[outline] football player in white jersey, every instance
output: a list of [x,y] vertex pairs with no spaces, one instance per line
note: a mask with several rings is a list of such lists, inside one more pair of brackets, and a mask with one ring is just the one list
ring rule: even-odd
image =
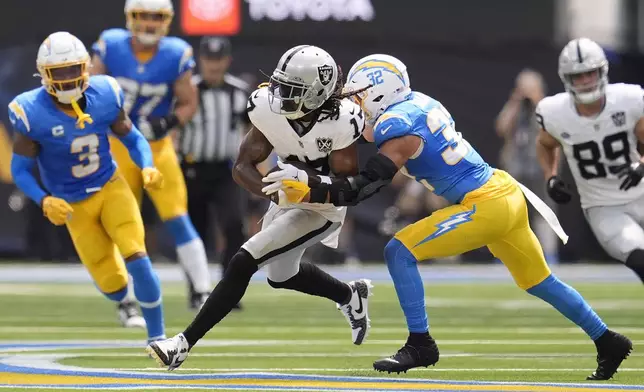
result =
[[[268,282],[274,288],[288,289],[326,298],[336,302],[351,326],[353,344],[360,345],[366,337],[370,327],[368,315],[368,300],[372,287],[369,280],[363,279],[347,283],[341,282],[310,263],[300,262],[306,248],[319,242],[335,248],[347,207],[336,207],[330,204],[299,203],[308,191],[282,191],[280,181],[268,185],[262,182],[263,175],[258,171],[256,165],[264,161],[273,150],[282,161],[300,162],[299,167],[307,166],[311,173],[330,175],[354,175],[358,173],[357,142],[365,126],[365,119],[360,107],[343,96],[341,78],[335,61],[327,52],[315,46],[301,45],[284,52],[268,84],[260,86],[250,97],[247,110],[253,126],[243,141],[233,171],[235,181],[255,195],[271,199],[272,203],[264,218],[261,231],[249,239],[232,259],[224,275],[190,326],[182,333],[172,338],[150,344],[146,350],[161,365],[171,370],[178,367],[186,358],[190,349],[213,327],[224,318],[241,299],[253,274],[262,266],[267,266]],[[291,166],[280,163],[280,168]]]
[[644,171],[643,159],[637,150],[638,142],[644,142],[644,91],[639,85],[623,84],[608,84],[608,62],[601,47],[590,39],[582,38],[570,41],[564,48],[559,58],[559,75],[567,91],[544,99],[538,105],[535,113],[542,128],[537,141],[537,153],[548,184],[548,192],[551,198],[562,205],[572,200],[569,188],[557,175],[558,150],[562,149],[569,165],[580,196],[582,209],[598,241],[610,256],[624,263],[644,281],[644,184],[640,184]]

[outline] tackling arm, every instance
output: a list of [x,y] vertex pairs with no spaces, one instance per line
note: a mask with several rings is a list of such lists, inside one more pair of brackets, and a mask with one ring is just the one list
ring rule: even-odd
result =
[[390,183],[397,172],[420,148],[422,140],[416,135],[407,135],[386,141],[381,146],[378,154],[370,158],[362,171],[358,175],[331,178],[329,182],[322,178],[319,185],[308,183],[312,186],[308,202],[317,203],[329,202],[337,206],[344,206],[355,205],[377,193],[380,189]]
[[149,143],[133,124],[123,109],[121,110],[117,119],[111,126],[111,129],[119,138],[127,148],[131,158],[141,169],[154,167],[152,153]]
[[257,165],[266,160],[272,151],[273,147],[266,137],[256,128],[253,126],[244,138],[240,147],[239,154],[233,167],[232,175],[235,182],[253,194],[264,198],[271,199],[271,195],[266,195],[262,190],[265,184],[262,181],[263,176],[257,168]]

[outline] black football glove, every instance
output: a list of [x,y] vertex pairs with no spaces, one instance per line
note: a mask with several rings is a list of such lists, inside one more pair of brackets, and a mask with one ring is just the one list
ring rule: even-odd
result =
[[629,189],[638,185],[644,176],[644,165],[640,162],[636,162],[629,165],[624,168],[618,173],[618,177],[624,179],[619,189],[625,191]]
[[171,114],[164,117],[158,117],[148,118],[149,123],[153,134],[154,134],[155,139],[159,139],[165,136],[168,132],[170,130],[180,124],[176,115]]
[[566,204],[571,201],[572,195],[568,186],[568,185],[557,176],[553,176],[548,179],[547,184],[547,190],[548,194],[556,203],[561,204]]

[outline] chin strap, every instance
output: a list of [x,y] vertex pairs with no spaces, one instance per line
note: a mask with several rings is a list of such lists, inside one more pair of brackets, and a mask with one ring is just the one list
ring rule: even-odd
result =
[[77,99],[72,99],[71,102],[72,107],[74,111],[78,118],[76,122],[76,126],[81,129],[85,129],[85,123],[93,124],[93,120],[89,114],[83,112],[77,102]]

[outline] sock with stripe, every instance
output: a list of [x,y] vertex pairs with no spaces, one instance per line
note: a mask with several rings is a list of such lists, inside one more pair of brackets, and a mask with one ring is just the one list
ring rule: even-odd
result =
[[211,280],[205,248],[202,240],[199,236],[190,219],[187,214],[165,221],[164,224],[174,239],[178,258],[180,263],[186,272],[195,291],[201,293],[210,291],[211,287]]
[[148,333],[148,340],[155,340],[165,338],[164,320],[160,284],[158,277],[152,267],[149,257],[145,256],[132,261],[126,262],[126,267],[129,273],[133,278],[134,294],[140,304],[142,315],[146,322]]

